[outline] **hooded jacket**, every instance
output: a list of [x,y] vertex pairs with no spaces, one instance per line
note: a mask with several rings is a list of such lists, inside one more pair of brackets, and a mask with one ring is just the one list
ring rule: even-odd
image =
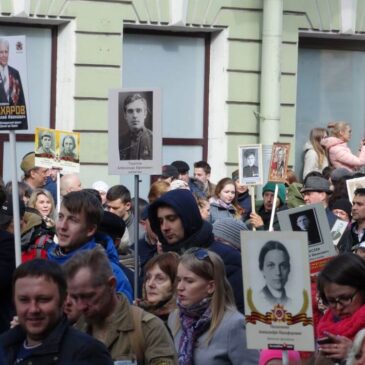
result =
[[[235,249],[225,244],[214,239],[213,226],[208,222],[202,219],[195,199],[189,190],[181,189],[177,189],[166,193],[149,206],[149,221],[152,229],[158,237],[162,245],[163,251],[173,251],[180,254],[192,247],[204,247],[218,254],[224,262],[227,278],[233,289],[237,309],[242,312],[244,307],[243,302],[242,266],[240,253]],[[160,224],[157,215],[158,207],[167,206],[172,208],[181,219],[184,230],[184,239],[174,244],[168,244],[161,231]]]
[[359,156],[352,154],[351,150],[348,146],[346,142],[336,137],[327,137],[322,140],[321,143],[328,151],[329,160],[335,168],[345,168],[352,171],[365,165],[365,146],[362,146],[360,151]]
[[322,172],[324,168],[328,166],[328,161],[327,157],[324,157],[322,164],[323,165],[319,165],[319,161],[318,156],[312,145],[309,141],[307,141],[304,146],[304,162],[303,175],[303,179],[305,178],[308,173],[313,171]]
[[95,248],[99,243],[105,250],[107,255],[113,271],[114,277],[115,275],[117,281],[117,285],[116,290],[126,295],[129,301],[132,302],[133,300],[133,292],[130,284],[128,279],[123,271],[120,266],[117,252],[111,238],[107,235],[100,233],[98,233],[88,241],[81,246],[67,253],[61,253],[59,246],[54,242],[47,252],[48,259],[56,262],[61,265],[62,265],[77,253],[86,250],[90,250]]

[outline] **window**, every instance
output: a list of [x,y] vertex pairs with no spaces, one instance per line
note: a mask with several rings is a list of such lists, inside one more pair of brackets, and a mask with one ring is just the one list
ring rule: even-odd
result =
[[297,98],[296,143],[295,170],[298,177],[302,178],[303,159],[304,157],[302,147],[309,138],[310,129],[317,127],[326,127],[329,121],[345,120],[351,124],[353,133],[349,145],[353,153],[357,154],[360,141],[364,136],[365,94],[365,46],[362,42],[346,40],[302,38],[300,44],[298,65]]
[[[169,164],[175,160],[184,160],[189,164],[192,172],[194,162],[199,160],[206,159],[207,153],[208,97],[209,49],[210,35],[206,34],[147,32],[125,29],[123,38],[122,88],[160,88],[162,96],[162,134],[163,138],[162,159],[162,164]],[[146,196],[150,185],[149,177],[144,177],[140,196]],[[122,183],[131,188],[133,185],[133,178],[122,177]]]

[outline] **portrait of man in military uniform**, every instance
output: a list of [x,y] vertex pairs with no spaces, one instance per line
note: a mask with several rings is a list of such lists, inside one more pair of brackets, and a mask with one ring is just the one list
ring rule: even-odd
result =
[[119,148],[120,160],[153,160],[153,138],[152,129],[151,110],[148,105],[147,98],[148,94],[150,94],[152,98],[152,93],[143,93],[147,96],[145,96],[141,93],[127,93],[128,95],[121,93],[119,100],[119,108],[120,112],[119,117]]
[[49,130],[40,130],[38,137],[38,147],[35,152],[37,157],[48,158],[55,158],[54,141],[55,140],[53,132]]
[[259,175],[259,170],[257,165],[256,164],[256,154],[254,149],[247,149],[243,151],[245,163],[247,164],[243,167],[243,172],[242,174],[244,178],[249,177],[258,177]]

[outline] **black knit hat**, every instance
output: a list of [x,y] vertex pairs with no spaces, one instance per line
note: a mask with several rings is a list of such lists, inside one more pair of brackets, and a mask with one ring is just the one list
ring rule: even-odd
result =
[[115,214],[112,213],[108,211],[104,211],[103,214],[102,220],[99,227],[99,231],[105,233],[113,238],[121,238],[124,234],[126,227],[126,225],[123,219]]
[[332,210],[335,209],[340,209],[346,212],[351,219],[352,207],[352,205],[348,199],[337,199],[332,206]]
[[178,160],[173,162],[172,161],[171,165],[177,168],[178,172],[183,174],[189,171],[190,169],[189,165],[184,161]]

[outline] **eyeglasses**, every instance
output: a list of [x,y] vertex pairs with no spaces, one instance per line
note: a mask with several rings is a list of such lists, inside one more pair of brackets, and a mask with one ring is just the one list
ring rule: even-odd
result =
[[342,306],[347,306],[352,303],[352,302],[354,298],[358,292],[358,290],[356,290],[352,295],[348,296],[342,296],[335,298],[331,299],[327,299],[327,302],[330,307],[334,308],[339,304]]
[[194,254],[194,255],[197,259],[201,261],[207,258],[209,258],[209,255],[207,250],[203,248],[193,248],[189,250],[188,251],[188,252]]

